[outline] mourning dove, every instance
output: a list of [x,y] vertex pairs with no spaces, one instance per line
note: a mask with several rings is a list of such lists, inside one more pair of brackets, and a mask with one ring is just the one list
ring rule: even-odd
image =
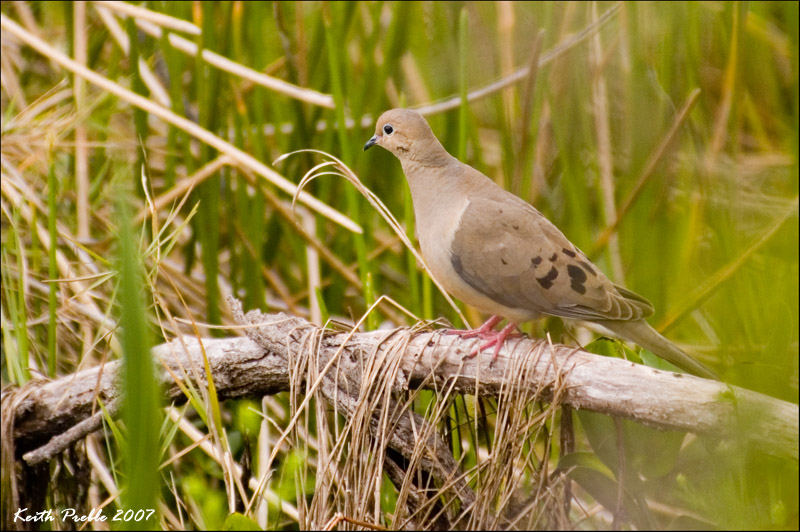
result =
[[[531,320],[543,314],[597,323],[621,338],[630,340],[683,369],[700,376],[716,378],[714,374],[661,335],[644,320],[653,313],[653,306],[644,298],[612,282],[552,223],[530,204],[501,188],[485,175],[450,155],[438,140],[421,114],[410,109],[392,109],[382,114],[377,122],[375,135],[365,144],[364,151],[375,144],[387,149],[399,159],[409,184],[415,211],[417,234],[422,254],[431,273],[451,295],[493,316],[479,329],[455,332],[466,337],[479,337],[486,342],[471,354],[495,345],[494,361],[502,344],[519,322]],[[493,329],[503,317],[511,322],[499,332]]]

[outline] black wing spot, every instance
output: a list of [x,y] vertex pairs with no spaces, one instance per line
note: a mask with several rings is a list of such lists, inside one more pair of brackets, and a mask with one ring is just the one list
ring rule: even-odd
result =
[[549,259],[549,261],[554,262],[557,260],[557,253],[554,253]]
[[502,264],[505,265],[507,265],[507,261],[503,258],[501,257],[500,259]]
[[580,294],[585,294],[586,288],[584,285],[587,279],[587,274],[579,267],[571,264],[567,266],[568,275],[570,276],[571,284],[571,288],[575,291]]
[[531,258],[531,262],[536,268],[542,261],[542,260],[541,256],[537,256],[533,258]]
[[576,253],[573,251],[566,248],[562,248],[562,252],[566,255],[573,258],[576,257]]
[[543,288],[548,289],[553,286],[553,282],[558,276],[558,272],[555,267],[551,267],[550,271],[543,277],[537,278],[536,279]]
[[594,276],[598,276],[592,265],[587,262],[583,261],[579,261],[579,264],[589,273]]
[[460,256],[452,252],[450,256],[451,260],[451,264],[456,272],[463,278],[464,276],[464,272]]

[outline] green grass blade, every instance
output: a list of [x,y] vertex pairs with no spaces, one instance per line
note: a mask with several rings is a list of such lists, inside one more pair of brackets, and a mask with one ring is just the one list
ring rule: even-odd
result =
[[[120,278],[119,300],[120,310],[120,337],[123,353],[123,416],[127,429],[127,442],[124,453],[127,477],[126,507],[133,509],[155,509],[160,498],[158,469],[159,463],[159,433],[161,414],[159,407],[159,387],[155,376],[151,350],[151,333],[147,321],[147,313],[144,297],[148,289],[143,277],[144,271],[126,200],[129,195],[121,190],[117,207],[120,222],[118,267]],[[124,522],[125,527],[132,530],[145,526],[144,522]],[[158,521],[154,515],[146,523],[147,527],[154,529]]]
[[57,213],[57,184],[54,164],[51,162],[48,173],[48,232],[49,238],[48,261],[48,277],[51,282],[48,287],[48,376],[55,377],[57,365],[57,315],[58,306],[57,295],[58,285],[53,281],[59,276],[56,262],[58,239],[56,223]]

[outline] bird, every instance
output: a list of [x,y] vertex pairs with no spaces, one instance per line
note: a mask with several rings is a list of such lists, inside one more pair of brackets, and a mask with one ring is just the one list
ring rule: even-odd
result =
[[[364,144],[364,151],[376,145],[390,151],[400,162],[410,189],[416,223],[416,234],[422,255],[430,272],[446,292],[492,316],[477,329],[452,332],[466,338],[478,337],[484,342],[467,357],[494,346],[492,364],[497,357],[501,346],[519,324],[546,315],[598,324],[615,336],[633,342],[682,369],[701,377],[719,379],[715,373],[691,357],[654,329],[646,320],[654,311],[653,305],[645,298],[611,281],[550,221],[529,203],[501,187],[484,174],[448,153],[421,114],[415,110],[399,108],[386,111],[378,118],[374,135]],[[498,332],[494,327],[505,318],[509,323]]]

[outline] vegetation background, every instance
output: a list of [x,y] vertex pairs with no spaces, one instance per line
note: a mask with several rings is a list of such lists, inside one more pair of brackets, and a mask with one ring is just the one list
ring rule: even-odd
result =
[[[270,504],[243,510],[229,476],[233,464],[207,452],[206,445],[225,450],[255,473],[291,415],[287,396],[160,408],[150,362],[135,355],[180,333],[229,334],[203,325],[232,323],[221,296],[236,293],[248,309],[285,310],[323,324],[329,317],[355,321],[384,293],[422,320],[445,317],[458,326],[464,325],[374,209],[343,179],[322,175],[305,189],[340,216],[300,201],[292,213],[287,189],[323,158],[304,152],[272,165],[281,154],[309,147],[340,157],[413,233],[413,212],[399,163],[383,150],[360,151],[381,111],[397,106],[424,107],[433,128],[447,149],[535,205],[616,281],[649,298],[657,309],[652,323],[720,373],[726,382],[798,403],[798,4],[794,2],[559,3],[555,2],[144,2],[138,6],[100,2],[2,2],[2,386],[36,378],[54,378],[116,358],[125,358],[130,412],[152,413],[106,421],[103,432],[86,439],[90,476],[87,507],[159,507],[152,527],[212,529],[224,525],[292,529],[307,526],[297,514],[315,493],[314,426],[280,452],[267,488]],[[645,502],[627,524],[673,528],[797,529],[798,525],[798,463],[760,454],[744,444],[650,431],[626,424],[628,485]],[[616,485],[616,457],[602,451],[604,438],[614,431],[611,421],[581,413],[577,427],[580,456],[572,518],[582,528],[605,528],[611,522],[599,492]],[[51,464],[50,508],[74,502],[69,465]],[[526,325],[527,332],[569,342],[585,335],[553,319]],[[393,305],[381,304],[367,318],[366,328],[414,323]],[[9,31],[11,23],[77,62],[70,67]],[[376,524],[391,526],[396,494],[385,477]],[[139,96],[139,100],[75,73],[80,67]],[[591,346],[607,353],[620,353],[619,344],[600,341]],[[465,315],[473,327],[484,317],[466,307]],[[499,80],[513,81],[498,90],[478,91]],[[466,464],[480,455],[465,445]],[[645,363],[660,363],[642,352]]]

